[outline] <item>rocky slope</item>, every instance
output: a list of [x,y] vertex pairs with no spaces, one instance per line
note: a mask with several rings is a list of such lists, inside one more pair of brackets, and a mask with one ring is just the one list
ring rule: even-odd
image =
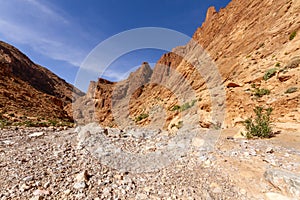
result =
[[[300,47],[300,2],[296,0],[275,1],[271,0],[254,0],[248,1],[234,0],[226,7],[218,12],[212,7],[208,9],[206,20],[193,36],[193,38],[186,46],[174,48],[172,52],[163,55],[157,63],[148,82],[144,83],[144,79],[130,77],[125,81],[117,83],[122,90],[116,90],[122,97],[128,89],[128,82],[137,81],[136,85],[141,86],[129,97],[120,104],[124,106],[130,97],[129,114],[128,116],[133,124],[139,116],[149,116],[137,123],[148,124],[156,117],[160,118],[164,116],[157,112],[157,106],[163,107],[165,112],[164,118],[165,120],[164,129],[175,123],[171,120],[180,118],[180,112],[174,111],[174,107],[193,102],[199,107],[197,112],[201,126],[205,128],[211,127],[215,122],[212,118],[212,95],[210,90],[209,81],[213,84],[222,84],[225,89],[226,95],[223,107],[226,111],[224,127],[234,127],[253,114],[253,108],[260,106],[270,107],[274,108],[273,117],[279,127],[281,122],[287,122],[292,127],[298,127],[300,120],[299,109]],[[116,117],[105,117],[112,112],[112,104],[102,104],[96,106],[97,120],[104,125],[113,124]],[[95,101],[110,101],[111,95],[103,96],[103,91],[114,91],[111,86],[100,83],[94,92]],[[184,83],[192,88],[195,98],[184,94],[186,87],[181,87]],[[222,79],[216,80],[209,80],[209,73],[220,73]],[[262,89],[269,90],[270,95],[259,95]],[[196,48],[200,45],[205,49],[205,54]],[[207,54],[211,60],[207,62]],[[106,90],[106,86],[111,89]],[[217,71],[212,65],[216,66]]]
[[31,120],[35,121],[38,119],[42,121],[45,120],[64,119],[69,121],[72,120],[72,116],[68,115],[64,109],[68,104],[72,103],[72,99],[77,96],[81,96],[85,94],[75,88],[45,68],[34,63],[24,54],[14,47],[6,43],[0,41],[0,108],[1,117],[9,121],[19,122]]
[[[95,124],[90,124],[84,127],[66,130],[47,128],[32,128],[8,129],[1,132],[0,137],[0,200],[17,199],[28,199],[32,200],[43,199],[132,199],[140,200],[147,199],[205,199],[277,200],[297,200],[300,193],[299,163],[300,155],[299,140],[294,142],[285,142],[277,137],[267,140],[253,140],[235,139],[230,136],[238,130],[231,129],[222,131],[221,137],[215,147],[215,151],[208,153],[201,150],[203,142],[201,134],[194,137],[185,150],[172,142],[173,137],[165,131],[146,131],[142,129],[121,130],[113,128],[102,128]],[[178,156],[171,162],[166,159],[157,159],[157,154],[164,158],[164,148],[168,156]],[[114,149],[105,149],[103,145],[113,144]],[[127,152],[121,158],[113,157],[121,152]],[[298,138],[296,134],[288,137]],[[92,148],[99,149],[93,152]],[[162,164],[166,166],[156,166]],[[110,158],[111,162],[106,161]]]

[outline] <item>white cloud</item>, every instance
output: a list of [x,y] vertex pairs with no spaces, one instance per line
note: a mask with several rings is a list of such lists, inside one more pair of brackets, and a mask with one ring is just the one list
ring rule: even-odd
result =
[[[76,27],[77,26],[70,23],[68,19],[57,12],[54,9],[47,5],[35,0],[25,0],[27,1],[12,0],[8,2],[0,0],[1,7],[0,8],[0,34],[5,39],[14,43],[25,44],[37,52],[53,59],[64,61],[79,67],[87,52],[86,52],[83,47],[79,47],[80,44],[73,44],[76,39],[72,33],[81,31]],[[15,9],[14,5],[19,5]]]
[[[0,37],[7,41],[17,45],[20,44],[28,47],[35,52],[42,54],[49,58],[67,62],[75,66],[84,68],[82,62],[89,53],[92,43],[100,40],[92,36],[76,23],[76,21],[54,5],[48,4],[52,1],[24,0],[0,0]],[[121,63],[118,63],[113,66],[103,70],[100,66],[105,67],[107,63],[112,64],[106,61],[111,58],[117,59],[118,51],[120,44],[129,45],[130,43],[124,43],[116,42],[112,48],[110,43],[102,51],[98,52],[88,65],[87,72],[83,70],[83,74],[78,73],[75,82],[79,83],[76,86],[84,90],[89,81],[101,76],[112,81],[118,81],[126,79],[131,72],[136,70],[137,67],[132,67],[133,60],[127,59]],[[132,37],[133,41],[136,38]],[[45,63],[38,63],[43,65]]]
[[102,77],[107,78],[110,80],[116,81],[120,81],[126,79],[130,73],[130,72],[135,71],[135,68],[127,72],[122,72],[115,70],[107,69],[102,75]]
[[64,23],[69,23],[69,21],[57,12],[56,12],[48,6],[43,4],[39,1],[35,0],[25,0],[29,3],[33,6],[34,6],[44,14],[48,17],[54,18],[54,19],[62,21]]

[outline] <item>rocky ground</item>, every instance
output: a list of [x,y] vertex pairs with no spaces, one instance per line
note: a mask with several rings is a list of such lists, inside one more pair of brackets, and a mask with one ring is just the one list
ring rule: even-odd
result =
[[[144,130],[140,129],[124,130],[96,128],[94,132],[87,130],[96,125],[85,127],[73,129],[39,128],[12,128],[1,130],[0,139],[0,199],[138,199],[281,199],[292,197],[296,200],[300,193],[300,180],[296,173],[300,168],[299,135],[294,134],[289,142],[279,142],[280,136],[267,140],[250,140],[234,137],[235,130],[223,130],[217,142],[213,151],[203,151],[204,140],[197,134],[190,138],[189,149],[182,149],[180,145],[174,148],[170,143],[174,137],[162,131],[152,131],[148,136]],[[155,152],[161,152],[164,147],[177,154],[176,150],[183,150],[175,159],[158,166],[156,162]],[[126,157],[129,153],[137,155],[151,155],[141,164],[136,160],[137,167],[123,165],[132,161]],[[115,152],[105,153],[101,152],[98,147],[102,143],[102,147],[109,148],[104,142],[104,138],[115,146]],[[122,159],[115,157],[115,162],[105,158],[118,152],[127,152]],[[153,166],[148,168],[144,166]]]

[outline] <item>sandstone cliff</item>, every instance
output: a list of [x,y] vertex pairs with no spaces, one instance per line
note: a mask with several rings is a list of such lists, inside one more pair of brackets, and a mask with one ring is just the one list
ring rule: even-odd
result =
[[0,72],[1,76],[0,83],[0,108],[1,116],[12,121],[17,122],[28,120],[47,120],[51,119],[72,120],[72,116],[68,115],[64,109],[68,104],[72,103],[72,99],[77,96],[81,96],[85,94],[45,68],[34,63],[24,54],[14,47],[4,42],[0,42]]
[[[138,78],[134,78],[133,74],[126,80],[119,83],[109,84],[103,84],[103,81],[98,82],[95,92],[95,102],[109,102],[113,89],[108,85],[119,85],[117,94],[121,96],[112,98],[120,101],[127,93],[131,81],[140,86],[131,96],[128,118],[132,119],[132,123],[147,124],[156,117],[161,121],[163,116],[165,120],[165,128],[180,121],[181,113],[177,107],[194,104],[199,108],[194,114],[198,115],[201,126],[207,128],[217,123],[212,118],[212,95],[209,84],[224,85],[226,95],[223,107],[226,111],[225,121],[223,127],[234,127],[253,114],[252,110],[257,106],[274,107],[273,117],[277,124],[281,122],[300,124],[299,105],[299,96],[300,31],[300,2],[296,0],[275,1],[271,0],[253,0],[249,1],[233,0],[227,7],[217,12],[213,7],[208,9],[206,21],[196,31],[192,39],[186,46],[174,48],[172,52],[163,55],[157,63],[149,80]],[[111,103],[97,103],[96,110],[99,121],[105,125],[110,124],[115,120],[111,115]],[[191,97],[184,94],[185,90],[184,84],[190,85],[195,95]],[[209,73],[215,74],[220,73],[221,80],[211,80]],[[269,90],[271,94],[258,97],[261,89]],[[166,116],[156,112],[158,106],[163,106]],[[196,51],[197,44],[202,46],[206,53]],[[125,99],[119,108],[126,106]],[[201,65],[203,70],[198,70],[196,65]],[[217,71],[211,65],[217,66]]]

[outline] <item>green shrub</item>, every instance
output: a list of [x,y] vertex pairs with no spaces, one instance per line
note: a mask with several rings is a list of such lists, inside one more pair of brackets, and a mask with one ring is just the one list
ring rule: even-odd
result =
[[171,130],[173,127],[177,127],[175,128],[179,129],[183,127],[183,121],[179,121],[178,124],[171,124],[171,128],[170,126]]
[[56,120],[48,120],[48,122],[50,125],[51,126],[58,126],[58,123],[60,123]]
[[271,68],[273,69],[269,69],[264,75],[263,78],[265,81],[269,79],[275,75],[277,71],[277,68]]
[[67,121],[63,121],[59,123],[59,126],[66,127],[70,127],[68,128],[74,127],[74,123],[72,122]]
[[171,109],[171,111],[181,110],[179,109],[182,108],[178,105],[174,105]]
[[291,33],[289,38],[290,42],[292,40],[296,37],[297,33],[296,31],[295,31]]
[[159,97],[155,97],[155,98],[157,101],[161,101],[163,100]]
[[180,111],[184,111],[192,107],[189,103],[188,101],[187,103],[185,103],[181,106]]
[[16,126],[18,126],[23,125],[27,127],[46,127],[50,125],[46,122],[42,122],[27,120],[28,121],[24,121],[22,124],[22,122],[13,124]]
[[36,125],[33,121],[29,120],[25,121],[24,120],[24,125],[27,127],[36,127]]
[[264,96],[265,95],[269,95],[270,94],[270,90],[262,88],[262,89],[259,88],[255,88],[254,91],[253,90],[255,96],[260,97]]
[[278,61],[275,65],[275,67],[280,67],[280,63]]
[[24,116],[20,116],[20,119],[27,119],[27,116],[23,115]]
[[135,120],[136,122],[140,121],[148,117],[149,117],[149,115],[145,113],[140,114],[137,118],[136,116]]
[[192,102],[190,103],[188,102],[182,105],[180,109],[180,111],[184,111],[194,106],[197,100],[192,100]]
[[270,117],[272,110],[272,108],[269,108],[265,109],[261,107],[256,107],[254,110],[256,117],[254,120],[251,118],[246,119],[244,122],[245,127],[247,132],[246,133],[242,133],[242,135],[247,137],[248,139],[251,138],[255,137],[262,138],[270,138],[272,135],[272,131]]
[[36,125],[38,127],[47,127],[50,125],[46,122],[37,122]]
[[299,89],[296,87],[292,87],[288,89],[284,92],[287,94],[288,93],[293,93],[297,91]]
[[192,100],[191,105],[192,106],[194,106],[197,101],[198,100]]
[[7,126],[10,125],[10,122],[5,119],[0,119],[0,128],[2,129]]
[[[181,112],[186,110],[194,106],[197,101],[198,100],[192,100],[192,102],[189,102],[185,103],[181,106],[177,105],[174,106],[169,110],[174,111],[179,110]],[[199,100],[200,101],[203,99]]]

